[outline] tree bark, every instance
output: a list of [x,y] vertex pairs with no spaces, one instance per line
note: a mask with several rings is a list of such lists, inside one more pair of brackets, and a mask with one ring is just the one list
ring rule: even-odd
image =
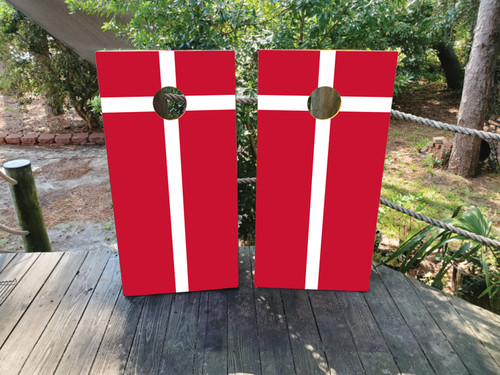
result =
[[[479,130],[482,128],[488,108],[488,103],[492,88],[493,78],[497,55],[500,48],[500,0],[481,0],[479,8],[472,49],[465,73],[465,78],[458,118],[458,125]],[[456,134],[453,149],[450,159],[449,169],[453,172],[465,177],[472,177],[477,174],[479,162],[480,138]]]
[[444,71],[447,83],[449,89],[458,91],[462,89],[464,74],[463,70],[460,65],[458,58],[454,50],[453,45],[449,42],[441,42],[436,45],[436,48],[441,65]]

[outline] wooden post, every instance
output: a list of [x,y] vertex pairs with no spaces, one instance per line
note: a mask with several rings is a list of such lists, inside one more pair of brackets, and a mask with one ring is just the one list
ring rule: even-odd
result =
[[29,231],[29,235],[23,236],[24,247],[26,252],[50,252],[51,248],[38,199],[30,161],[22,159],[6,162],[3,166],[8,176],[18,181],[17,185],[10,185],[11,192],[17,215],[19,225],[21,229]]
[[338,113],[340,108],[341,102],[340,96],[337,91],[332,88],[328,87],[320,87],[313,91],[310,96],[310,102],[308,108],[313,116],[318,119],[327,119],[331,118]]

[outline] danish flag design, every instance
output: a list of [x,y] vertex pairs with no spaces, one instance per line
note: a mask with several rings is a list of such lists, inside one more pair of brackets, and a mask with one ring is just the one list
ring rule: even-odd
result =
[[[234,62],[234,51],[114,51],[110,52],[97,52],[96,56],[119,252],[124,294],[128,296],[238,287],[237,197],[236,172],[236,128]],[[154,111],[153,98],[157,91],[166,86],[177,87],[186,96],[186,111],[178,120],[165,120]]]
[[[258,119],[258,141],[255,282],[256,287],[368,291],[379,201],[397,58],[397,52],[363,51],[259,51]],[[333,87],[341,96],[340,112],[330,120],[315,119],[307,110],[307,99],[316,88],[323,86]]]

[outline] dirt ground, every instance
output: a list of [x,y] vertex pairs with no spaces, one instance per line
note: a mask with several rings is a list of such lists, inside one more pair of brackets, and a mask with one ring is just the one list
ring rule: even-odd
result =
[[84,123],[74,111],[69,111],[59,116],[54,116],[48,106],[46,106],[43,100],[39,98],[35,98],[29,103],[23,104],[15,98],[3,95],[0,95],[0,133],[47,133],[75,133],[87,131]]

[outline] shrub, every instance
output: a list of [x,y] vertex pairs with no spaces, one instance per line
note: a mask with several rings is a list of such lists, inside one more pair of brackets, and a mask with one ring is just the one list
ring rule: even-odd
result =
[[0,82],[0,90],[15,95],[20,98],[32,95],[40,95],[45,98],[47,104],[56,116],[62,113],[71,106],[90,128],[98,126],[100,114],[92,110],[91,103],[92,98],[98,95],[98,86],[96,70],[91,64],[84,60],[29,19],[3,2],[0,2],[0,49],[2,53],[0,62],[3,67],[3,73]]

